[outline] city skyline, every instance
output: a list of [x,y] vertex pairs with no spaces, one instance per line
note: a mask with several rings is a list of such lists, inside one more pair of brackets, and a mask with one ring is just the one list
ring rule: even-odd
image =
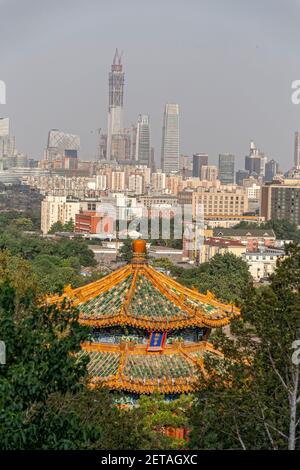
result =
[[[82,142],[81,158],[93,158],[96,152],[96,128],[107,128],[107,73],[113,52],[117,46],[125,50],[124,63],[126,68],[125,121],[129,126],[140,113],[150,114],[152,139],[157,162],[160,154],[162,113],[165,103],[178,102],[181,110],[181,153],[189,155],[199,152],[207,152],[211,163],[217,163],[219,153],[231,153],[236,155],[236,167],[241,168],[251,139],[255,140],[269,158],[277,160],[285,170],[292,166],[294,150],[294,132],[300,128],[300,106],[293,105],[290,98],[292,80],[299,78],[297,45],[300,36],[295,15],[300,11],[299,1],[291,1],[282,6],[279,1],[253,2],[249,11],[237,1],[230,0],[224,7],[221,1],[192,3],[189,9],[177,2],[172,2],[173,24],[167,22],[168,1],[157,10],[158,4],[140,7],[134,0],[126,6],[118,2],[118,14],[109,5],[104,9],[105,15],[100,15],[100,6],[93,0],[86,7],[80,2],[63,1],[41,6],[32,0],[28,0],[22,5],[4,0],[0,3],[3,26],[0,33],[1,45],[1,78],[7,83],[7,105],[0,105],[1,116],[10,118],[19,149],[31,157],[41,158],[49,129],[58,128],[65,132],[80,135]],[[198,38],[194,42],[194,34],[187,33],[198,25]],[[281,27],[285,40],[277,39],[275,33]],[[268,8],[271,4],[274,13],[271,23],[268,18]],[[16,33],[12,42],[11,22],[16,22]],[[139,24],[129,13],[135,8]],[[129,35],[124,35],[129,25],[135,26]],[[230,30],[225,25],[224,17],[230,21]],[[72,5],[70,22],[65,21]],[[15,17],[16,6],[23,14]],[[160,42],[164,28],[165,40]],[[148,34],[142,35],[144,27]],[[73,33],[79,29],[78,37]],[[237,47],[237,39],[242,42]],[[216,8],[220,14],[215,16]]]

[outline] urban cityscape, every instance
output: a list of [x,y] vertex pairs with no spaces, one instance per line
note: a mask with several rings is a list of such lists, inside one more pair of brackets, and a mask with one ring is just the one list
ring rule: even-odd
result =
[[[182,464],[183,450],[186,464],[200,463],[206,450],[300,450],[300,424],[300,283],[300,118],[298,128],[287,128],[292,152],[283,156],[263,148],[267,140],[252,134],[254,127],[245,131],[244,152],[219,140],[217,155],[206,148],[199,127],[199,142],[192,152],[185,150],[188,106],[175,97],[161,102],[159,123],[145,106],[142,95],[137,97],[139,109],[134,121],[126,118],[132,95],[131,81],[143,80],[132,73],[126,59],[131,51],[116,42],[111,34],[110,63],[97,56],[105,75],[98,78],[107,84],[96,92],[106,106],[101,112],[106,124],[99,120],[90,132],[93,140],[92,151],[85,151],[80,133],[74,133],[73,127],[47,128],[39,138],[45,143],[38,156],[22,148],[13,122],[19,118],[7,113],[7,104],[14,91],[6,80],[1,80],[0,109],[0,415],[0,450],[97,450],[101,464],[137,465],[138,457],[128,457],[126,451],[147,451],[151,464]],[[293,94],[295,76],[291,76],[288,94]],[[290,0],[291,5],[300,14],[298,1]],[[151,96],[151,77],[144,90]],[[199,113],[210,113],[195,102]],[[191,15],[199,8],[191,1]],[[65,8],[69,0],[63,0],[61,8]]]

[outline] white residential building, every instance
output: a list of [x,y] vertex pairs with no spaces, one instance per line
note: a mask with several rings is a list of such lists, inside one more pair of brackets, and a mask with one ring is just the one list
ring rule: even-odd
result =
[[66,197],[56,196],[46,196],[41,205],[41,229],[43,234],[47,234],[54,223],[61,221],[62,225],[71,220],[73,220],[75,224],[75,216],[79,213],[80,209],[80,201],[71,200]]
[[134,174],[129,176],[129,191],[135,193],[133,194],[139,195],[143,194],[144,180],[143,176],[142,175]]
[[111,175],[112,180],[111,189],[113,191],[124,191],[125,189],[125,172],[123,171],[113,171]]
[[284,256],[284,250],[270,248],[266,248],[255,252],[247,252],[242,255],[243,259],[248,263],[250,273],[255,281],[260,281],[261,279],[265,279],[275,271],[277,261],[279,258]]
[[96,175],[96,189],[99,190],[103,190],[103,191],[107,189],[108,185],[107,184],[107,175],[105,174],[98,174],[100,175]]
[[157,173],[152,173],[152,177],[151,182],[152,180],[152,188],[153,192],[162,192],[165,190],[166,186],[166,175],[160,171],[155,172]]

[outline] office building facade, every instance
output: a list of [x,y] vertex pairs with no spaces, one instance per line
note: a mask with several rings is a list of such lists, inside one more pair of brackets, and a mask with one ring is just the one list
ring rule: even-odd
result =
[[[123,112],[124,90],[124,79],[125,75],[123,71],[122,56],[116,48],[116,50],[109,75],[109,102],[108,121],[107,144],[107,149],[106,156],[108,160],[113,160],[117,157],[116,153],[120,145],[120,135],[123,134]],[[117,141],[115,146],[113,141]]]
[[163,124],[162,141],[162,152],[161,154],[162,168],[165,173],[175,172],[179,170],[179,153],[180,155],[179,146],[179,104],[166,104],[164,114]]
[[136,141],[136,145],[135,152],[136,150],[135,159],[139,165],[145,165],[149,167],[151,162],[151,157],[150,134],[150,130],[149,115],[139,115],[137,124]]
[[222,184],[226,185],[227,184],[234,184],[235,176],[235,159],[234,155],[230,154],[220,154],[219,157],[219,178]]
[[195,178],[201,178],[201,172],[202,166],[206,165],[207,167],[208,163],[208,154],[204,153],[198,153],[193,155],[193,159],[192,176]]

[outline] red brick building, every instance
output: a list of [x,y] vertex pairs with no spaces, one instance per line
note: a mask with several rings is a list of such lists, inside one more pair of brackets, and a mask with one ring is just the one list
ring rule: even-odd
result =
[[90,211],[87,211],[76,214],[75,221],[75,232],[80,233],[94,234],[107,233],[112,233],[113,229],[113,221],[111,217],[107,216],[101,216],[100,212]]

